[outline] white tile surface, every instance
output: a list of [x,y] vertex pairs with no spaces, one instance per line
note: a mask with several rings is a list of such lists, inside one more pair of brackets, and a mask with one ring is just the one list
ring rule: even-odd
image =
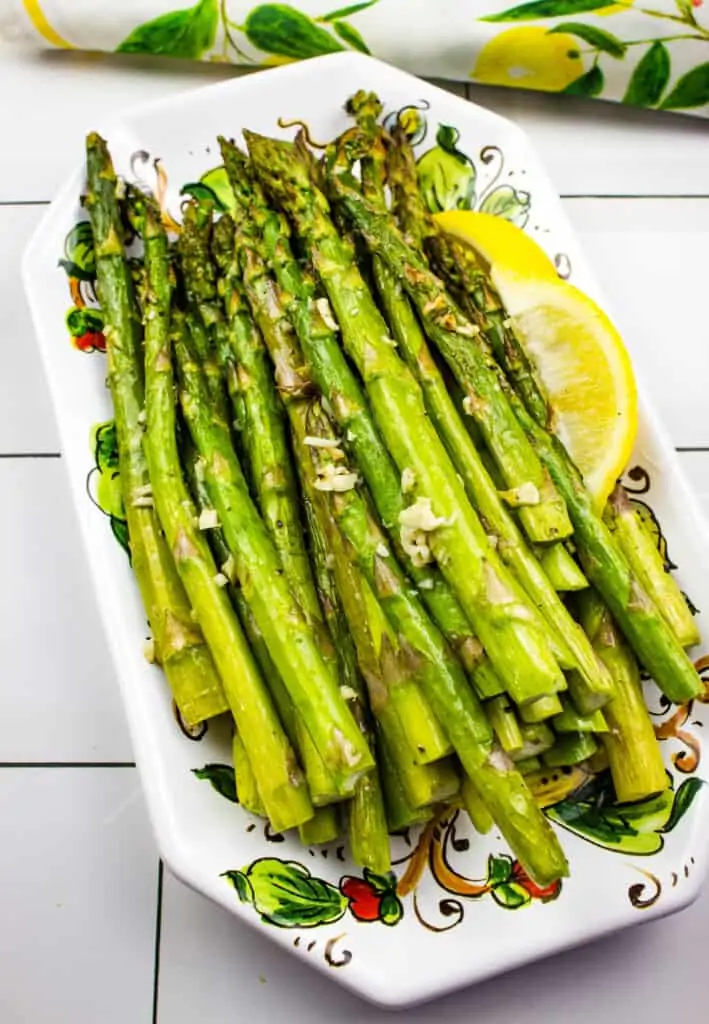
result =
[[0,207],[0,237],[4,240],[0,250],[0,295],[2,299],[2,342],[0,346],[0,453],[37,452],[57,451],[58,446],[57,432],[44,375],[35,342],[20,276],[20,267],[23,249],[45,210],[43,206]]
[[709,419],[706,414],[709,373],[709,317],[705,313],[709,280],[707,249],[709,241],[709,200],[672,199],[600,200],[565,200],[565,208],[580,236],[587,258],[606,294],[609,308],[632,354],[634,362],[675,446],[709,446]]
[[0,762],[51,761],[132,761],[132,753],[116,682],[98,617],[61,460],[0,459],[0,531],[6,540],[3,549],[3,572],[0,578],[0,615],[2,643],[2,728],[0,732]]
[[633,109],[620,104],[481,86],[469,85],[467,94],[474,101],[516,121],[529,132],[560,194],[579,195],[642,195],[709,194],[709,153],[706,119]]
[[148,1024],[151,1018],[158,865],[135,769],[4,769],[0,769],[0,814],[4,824],[0,855],[0,904],[3,908],[0,935],[0,1018],[4,1024]]
[[[616,1024],[635,1019],[652,1024],[678,1016],[702,1020],[706,989],[703,974],[697,970],[709,930],[709,897],[708,893],[697,904],[676,916],[540,963],[403,1014],[407,1024],[469,1024],[472,1020],[492,1024]],[[229,1024],[238,1018],[256,1024],[282,1020],[294,1024],[385,1024],[397,1019],[390,1012],[371,1007],[306,968],[218,908],[166,876],[163,894],[162,942],[158,997],[158,1024],[191,1024],[196,1020],[217,1024]]]

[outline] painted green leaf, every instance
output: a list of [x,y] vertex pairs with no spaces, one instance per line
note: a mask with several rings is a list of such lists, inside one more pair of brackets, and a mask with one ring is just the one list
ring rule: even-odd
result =
[[670,55],[665,45],[660,42],[654,42],[649,48],[638,63],[633,73],[622,101],[625,104],[648,107],[653,107],[659,102],[666,87],[670,76]]
[[512,859],[506,855],[490,855],[488,859],[487,872],[487,883],[492,887],[507,883],[512,873],[513,865]]
[[217,196],[209,187],[200,182],[184,184],[180,190],[180,196],[188,196],[199,202],[211,202],[217,210],[221,207]]
[[572,22],[565,22],[549,29],[547,34],[555,34],[562,33],[574,35],[598,50],[608,54],[620,60],[625,54],[627,49],[626,44],[609,32],[589,24]]
[[111,420],[99,425],[95,428],[94,457],[96,465],[101,472],[110,472],[118,469],[118,448],[115,422]]
[[524,887],[516,882],[497,884],[492,890],[492,897],[498,904],[506,909],[514,910],[531,903],[531,897]]
[[[596,777],[574,794],[546,810],[548,817],[569,830],[606,849],[637,855],[650,855],[659,851],[664,845],[663,834],[672,818],[679,793],[669,789],[655,797],[629,804],[617,804],[610,775],[607,771]],[[694,796],[690,789],[682,796],[680,816],[685,812]]]
[[180,194],[190,196],[199,202],[209,201],[213,203],[216,209],[223,211],[234,211],[236,207],[236,201],[224,166],[219,166],[204,173],[198,182],[185,184],[180,190]]
[[501,217],[520,227],[524,227],[529,218],[531,199],[529,192],[514,189],[511,185],[501,185],[488,194],[480,205],[479,211]]
[[531,2],[515,6],[502,12],[484,17],[478,20],[489,22],[522,21],[556,17],[593,11],[609,6],[609,0],[533,0]]
[[672,831],[682,819],[688,810],[704,784],[704,781],[696,777],[692,777],[684,780],[677,791],[670,816],[664,827],[663,832],[668,833]]
[[234,803],[238,803],[234,770],[232,765],[220,763],[207,763],[203,768],[191,770],[198,779],[208,781],[217,793]]
[[59,260],[59,264],[69,276],[80,280],[93,281],[96,275],[96,266],[93,234],[90,222],[83,221],[76,223],[66,237],[64,245],[64,259]]
[[79,338],[88,333],[98,333],[103,331],[104,325],[103,317],[99,309],[88,307],[79,308],[73,307],[66,316],[66,325],[72,337]]
[[116,48],[116,52],[133,53],[147,53],[187,59],[199,59],[214,45],[218,24],[218,0],[200,0],[192,7],[167,13],[140,25],[132,31],[124,41]]
[[587,72],[572,82],[562,90],[563,94],[587,97],[594,97],[599,95],[603,89],[605,80],[601,68],[596,65]]
[[264,922],[286,928],[309,928],[332,923],[340,919],[346,912],[348,901],[338,888],[327,881],[313,877],[305,866],[297,862],[288,862],[273,858],[261,858],[241,871],[228,871],[224,874],[235,888],[241,901],[252,904]]
[[123,519],[112,516],[110,519],[110,526],[114,537],[127,554],[130,562],[131,554],[127,522]]
[[265,52],[295,59],[305,59],[325,54],[344,51],[344,47],[327,31],[319,26],[310,18],[290,5],[282,4],[262,4],[252,10],[247,17],[244,27],[244,32],[252,45]]
[[660,105],[661,109],[667,110],[697,108],[709,103],[709,61],[694,68],[679,79],[670,93]]
[[476,172],[472,161],[457,148],[460,133],[456,128],[440,123],[436,136],[437,146],[424,153],[417,163],[417,174],[423,197],[428,209],[432,212],[455,209],[468,209],[473,206],[475,195]]
[[403,915],[403,907],[395,892],[390,892],[383,896],[380,904],[379,913],[379,921],[386,926],[394,926],[399,923]]
[[376,4],[379,0],[365,0],[365,2],[357,3],[341,8],[335,10],[319,17],[317,21],[326,22],[330,22],[354,15]]
[[371,52],[358,30],[352,26],[347,22],[338,20],[333,22],[333,27],[337,35],[352,48],[366,54],[370,54]]

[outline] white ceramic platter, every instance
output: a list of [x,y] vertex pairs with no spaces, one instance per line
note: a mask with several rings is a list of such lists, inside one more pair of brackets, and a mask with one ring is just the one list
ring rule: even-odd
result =
[[[619,818],[603,802],[603,780],[579,791],[584,779],[578,770],[548,774],[547,800],[563,801],[551,817],[575,815],[576,823],[559,829],[573,872],[560,888],[541,894],[517,871],[498,833],[479,838],[450,813],[420,835],[395,839],[396,878],[366,880],[340,847],[304,850],[295,837],[274,836],[222,794],[230,786],[228,735],[218,724],[191,738],[177,723],[163,676],[142,657],[146,623],[125,553],[116,540],[122,521],[101,513],[98,504],[111,511],[110,432],[91,430],[111,417],[104,362],[91,314],[92,284],[81,268],[81,236],[71,230],[84,216],[78,203],[84,180],[79,153],[79,168],[48,211],[25,255],[24,278],[60,427],[63,452],[103,618],[114,656],[141,775],[161,854],[178,876],[343,985],[379,1004],[401,1008],[602,935],[682,908],[697,895],[706,868],[709,831],[706,788],[701,784],[703,703],[680,709],[668,707],[648,683],[648,701],[657,723],[665,723],[663,747],[674,788],[661,806],[625,808]],[[456,128],[455,148],[468,158],[466,186],[474,206],[515,219],[546,249],[562,274],[604,304],[563,213],[555,191],[523,132],[506,120],[367,57],[344,53],[272,70],[136,108],[96,128],[107,138],[120,175],[156,186],[156,157],[167,176],[167,207],[179,215],[179,187],[219,165],[217,134],[238,135],[241,127],[292,137],[294,128],[279,128],[279,119],[306,121],[313,139],[328,140],[347,127],[343,101],[360,87],[376,90],[392,117],[405,108],[417,131],[419,156],[435,147],[440,124]],[[646,401],[642,402],[639,442],[629,469],[628,487],[660,526],[658,540],[677,569],[681,585],[700,609],[709,607],[709,535],[673,452]]]

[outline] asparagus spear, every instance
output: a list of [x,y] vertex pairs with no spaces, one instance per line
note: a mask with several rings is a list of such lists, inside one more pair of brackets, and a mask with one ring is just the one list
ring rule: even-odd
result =
[[467,498],[449,458],[425,414],[420,389],[395,352],[389,332],[357,268],[349,248],[340,239],[333,227],[326,199],[309,178],[299,147],[247,133],[250,150],[259,175],[275,198],[293,218],[335,308],[347,350],[363,376],[375,418],[400,471],[413,474],[415,504],[429,511],[428,502],[436,502],[435,527],[425,538],[445,577],[453,588],[491,660],[515,700],[523,702],[564,687],[563,678],[536,617],[519,588],[488,543],[487,537]]
[[[327,314],[327,301],[316,297],[314,283],[295,257],[290,244],[290,229],[283,215],[270,209],[260,185],[254,178],[246,158],[233,144],[221,138],[221,149],[237,204],[236,215],[242,231],[274,274],[288,303],[287,309],[317,385],[328,400],[342,432],[346,437],[369,488],[381,521],[392,539],[400,562],[405,565],[406,558],[400,543],[399,516],[405,506],[399,475],[373,421],[360,385],[345,359]],[[431,566],[408,566],[408,573],[416,584],[430,613],[470,673],[475,674],[482,660],[481,647],[454,594],[439,572]]]
[[140,359],[141,329],[135,302],[133,282],[121,240],[123,233],[116,194],[117,180],[105,141],[94,133],[87,137],[88,196],[86,201],[94,235],[99,289],[106,326],[108,381],[113,401],[118,441],[120,478],[131,549],[131,561],[155,643],[157,658],[161,663],[179,710],[189,725],[228,711],[227,700],[201,629],[192,619],[191,607],[169,549],[161,533],[149,493],[150,481],[142,443],[144,383]]
[[506,694],[490,699],[484,706],[487,714],[494,731],[503,749],[512,756],[518,753],[524,747],[524,742],[517,719],[514,707]]
[[608,758],[616,795],[621,803],[644,799],[667,788],[668,781],[661,752],[643,696],[637,663],[603,602],[594,590],[588,590],[577,596],[577,606],[582,624],[614,679],[616,696],[604,709],[603,713],[609,729],[601,738]]
[[[489,723],[466,681],[451,671],[454,663],[440,662],[442,639],[428,621],[372,520],[358,491],[353,487],[339,491],[317,491],[311,483],[314,505],[318,495],[328,499],[328,507],[349,541],[351,557],[339,560],[336,564],[350,566],[356,563],[397,629],[409,642],[416,662],[423,658],[447,670],[421,675],[426,692],[459,757],[504,836],[531,874],[538,879],[560,878],[568,867],[555,835],[539,811],[526,785],[502,752],[494,748]],[[305,474],[303,479],[326,478],[325,466],[333,451],[329,445],[312,447],[305,444],[306,437],[316,437],[328,442],[334,433],[322,408],[306,399],[312,389],[295,336],[282,331],[277,346],[271,349],[279,389],[286,399],[297,459],[307,466],[306,456],[313,460],[316,473]],[[392,686],[380,685],[390,671],[401,671],[398,662],[389,658],[386,644],[372,636],[364,614],[349,613],[348,620],[358,651],[360,666],[370,689],[371,709],[386,731],[387,740],[401,743],[395,732],[399,716],[390,715]],[[344,583],[338,586],[341,597],[363,593],[361,587]],[[412,806],[420,806],[414,795],[406,793]],[[444,799],[441,780],[437,799]],[[371,654],[361,653],[366,647]]]
[[[335,838],[338,833],[336,809],[323,806],[339,799],[332,776],[327,770],[304,725],[296,714],[291,698],[270,655],[267,645],[240,586],[230,579],[227,589],[262,675],[267,685],[286,733],[303,767],[315,811],[313,818],[299,827],[301,840],[306,846],[320,840],[312,837],[324,835]],[[212,509],[199,458],[188,434],[185,430],[181,439],[182,461],[191,491],[199,513]],[[220,528],[209,530],[209,542],[221,571],[228,579],[233,576],[233,560]]]
[[519,726],[523,741],[523,746],[514,756],[514,762],[523,761],[540,755],[554,745],[556,737],[550,727],[545,723],[528,723],[520,722]]
[[683,647],[692,646],[700,642],[700,634],[695,620],[682,593],[673,578],[666,569],[661,555],[653,541],[643,526],[624,489],[619,484],[610,497],[605,510],[604,518],[635,575]]
[[239,733],[235,730],[232,742],[232,751],[237,797],[244,810],[261,817],[267,817],[266,811],[260,796],[254,773],[243,741]]
[[209,248],[212,217],[212,205],[208,203],[187,202],[183,208],[183,224],[177,247],[188,306],[187,319],[193,346],[201,361],[211,401],[223,420],[228,418],[221,364],[227,349],[224,316],[217,288],[216,277]]
[[419,190],[413,150],[402,128],[397,125],[392,134],[392,143],[389,153],[389,169],[395,213],[413,244],[426,251],[436,270],[451,288],[475,323],[479,325],[491,352],[503,368],[512,385],[529,408],[534,407],[541,417],[540,422],[547,425],[548,407],[524,350],[518,343],[501,302],[472,247],[462,245],[442,232],[426,208]]
[[561,712],[554,716],[552,724],[554,729],[557,733],[590,732],[600,734],[608,732],[608,727],[602,711],[597,711],[588,716],[579,714],[569,701],[564,701]]
[[598,748],[597,740],[592,733],[585,732],[571,733],[560,734],[556,739],[553,747],[542,753],[541,757],[544,764],[550,767],[558,767],[571,766],[581,763],[594,755]]
[[[157,513],[181,577],[222,678],[224,689],[256,780],[259,794],[273,826],[279,830],[301,824],[314,814],[307,789],[289,743],[283,731],[266,688],[219,579],[207,541],[197,527],[194,507],[182,478],[175,431],[174,388],[169,336],[170,292],[167,240],[154,205],[146,200],[144,227],[145,255],[147,278],[145,325],[146,424],[145,444]],[[174,330],[184,329],[177,318]]]
[[470,818],[472,825],[479,834],[484,835],[490,832],[494,824],[487,808],[483,802],[469,777],[464,777],[461,794],[463,805]]
[[697,696],[702,690],[701,681],[691,661],[661,614],[648,595],[606,526],[595,512],[592,499],[585,487],[579,473],[559,439],[539,426],[515,395],[511,393],[510,398],[518,419],[548,468],[565,499],[574,523],[576,544],[583,570],[605,601],[642,664],[668,698],[675,703],[683,703]]
[[573,592],[585,589],[590,585],[580,568],[562,542],[546,546],[538,546],[534,552],[543,570],[556,590],[562,592]]
[[317,641],[289,588],[268,533],[252,502],[226,426],[212,411],[203,375],[194,359],[187,338],[177,338],[175,347],[180,375],[180,398],[184,416],[204,464],[205,481],[226,540],[235,561],[235,571],[283,681],[341,795],[350,795],[360,775],[373,767],[373,759],[340,694],[335,676],[330,672],[319,651]]
[[[568,612],[543,569],[528,547],[511,513],[505,506],[469,434],[463,424],[442,375],[431,353],[419,321],[402,287],[384,260],[375,252],[373,259],[374,273],[380,295],[393,335],[408,366],[420,384],[429,415],[462,478],[469,496],[488,528],[497,538],[499,555],[516,576],[536,608],[540,610],[552,632],[556,655],[562,665],[576,670],[570,679],[573,694],[579,705],[590,711],[604,704],[612,693],[611,680],[583,632]],[[350,106],[363,124],[362,136],[366,154],[362,160],[362,174],[370,202],[380,211],[384,210],[384,183],[381,176],[384,169],[383,140],[381,131],[377,125],[378,103],[370,94],[356,94]]]
[[378,730],[377,741],[377,761],[379,765],[386,809],[388,829],[390,833],[397,833],[417,824],[423,824],[432,817],[433,809],[427,806],[416,808],[410,803],[400,778],[397,764],[389,750],[386,738],[381,730]]
[[558,695],[554,694],[547,697],[543,697],[520,708],[519,713],[522,721],[530,724],[543,721],[561,713],[563,709],[561,699]]
[[[370,747],[374,750],[374,736],[368,712],[365,690],[357,662],[357,655],[330,563],[338,557],[336,551],[329,547],[327,538],[320,526],[317,515],[311,503],[306,502],[306,513],[320,601],[337,651],[340,664],[340,677],[350,709]],[[345,810],[351,855],[356,863],[378,873],[385,873],[391,869],[391,858],[386,816],[380,780],[380,768],[378,767],[359,782]]]

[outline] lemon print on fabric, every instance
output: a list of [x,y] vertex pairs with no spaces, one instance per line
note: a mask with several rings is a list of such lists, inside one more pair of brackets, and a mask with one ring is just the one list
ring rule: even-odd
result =
[[470,77],[481,83],[553,92],[563,91],[585,72],[578,42],[573,36],[565,33],[550,33],[545,26],[521,26],[504,31],[485,44]]

